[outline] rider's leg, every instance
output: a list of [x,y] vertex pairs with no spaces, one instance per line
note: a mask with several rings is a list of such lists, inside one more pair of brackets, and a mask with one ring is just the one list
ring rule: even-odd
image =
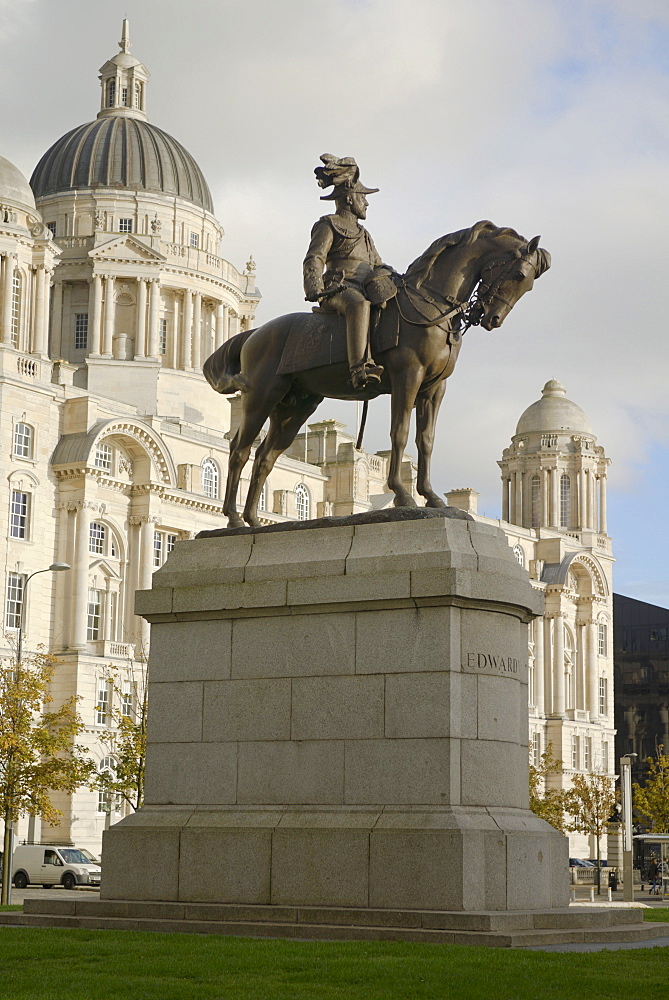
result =
[[368,346],[371,303],[358,288],[349,287],[331,298],[329,304],[344,315],[346,323],[347,353],[354,388],[363,387],[368,380],[379,381],[384,369],[368,359]]

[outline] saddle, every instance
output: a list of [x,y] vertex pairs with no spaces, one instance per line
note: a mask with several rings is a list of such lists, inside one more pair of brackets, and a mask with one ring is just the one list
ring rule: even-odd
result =
[[[291,325],[278,369],[278,374],[290,374],[314,368],[338,364],[348,364],[345,319],[339,313],[326,311],[316,306],[311,313],[295,313],[291,318]],[[371,349],[374,356],[397,345],[399,332],[399,315],[394,299],[383,309],[372,307],[371,328]]]

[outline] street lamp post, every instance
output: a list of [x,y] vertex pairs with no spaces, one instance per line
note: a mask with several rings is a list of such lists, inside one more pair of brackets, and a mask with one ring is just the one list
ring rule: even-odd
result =
[[634,902],[633,885],[633,849],[632,804],[631,759],[637,757],[636,752],[623,755],[620,759],[621,782],[622,831],[623,837],[623,882],[624,902]]
[[[12,888],[11,881],[11,865],[13,853],[13,822],[7,820],[7,813],[5,813],[5,823],[7,827],[5,831],[2,871],[2,890],[0,898],[2,905],[10,904]],[[17,669],[22,663],[24,616],[26,604],[28,584],[33,577],[41,573],[66,571],[71,569],[70,565],[64,562],[54,562],[47,568],[33,572],[25,580],[20,608],[17,647]]]

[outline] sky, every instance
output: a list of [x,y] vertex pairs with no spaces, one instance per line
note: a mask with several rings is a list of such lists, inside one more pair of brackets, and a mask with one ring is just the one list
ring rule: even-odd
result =
[[[123,16],[130,17],[132,53],[150,69],[149,120],[175,136],[195,157],[209,182],[218,216],[226,231],[220,253],[241,269],[252,253],[263,298],[257,314],[259,321],[304,308],[300,269],[312,224],[325,210],[312,172],[323,152],[356,157],[364,184],[381,190],[371,197],[367,224],[383,259],[402,272],[437,237],[487,218],[531,237],[540,233],[554,264],[496,332],[468,331],[440,413],[432,482],[438,492],[469,485],[480,493],[479,511],[500,517],[501,491],[497,464],[521,414],[551,377],[562,381],[570,398],[583,407],[611,462],[609,483],[609,533],[614,537],[615,591],[652,603],[669,606],[669,545],[666,528],[669,475],[669,407],[666,316],[669,149],[669,4],[664,0],[212,0],[0,0],[0,152],[29,176],[42,153],[64,132],[94,118],[99,108],[98,68],[116,52]],[[388,447],[388,404],[383,398],[371,406],[365,447],[372,451]],[[355,425],[355,404],[324,402],[312,420],[334,417]]]

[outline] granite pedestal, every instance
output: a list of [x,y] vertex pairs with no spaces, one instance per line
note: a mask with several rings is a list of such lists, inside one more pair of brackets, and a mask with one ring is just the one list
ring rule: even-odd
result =
[[360,524],[361,519],[298,530],[249,532],[179,543],[147,591],[137,593],[137,611],[152,623],[148,743],[145,806],[104,833],[102,899],[261,905],[464,911],[544,910],[568,905],[567,840],[528,809],[527,623],[541,611],[542,599],[514,558],[501,529],[431,512],[406,520]]

